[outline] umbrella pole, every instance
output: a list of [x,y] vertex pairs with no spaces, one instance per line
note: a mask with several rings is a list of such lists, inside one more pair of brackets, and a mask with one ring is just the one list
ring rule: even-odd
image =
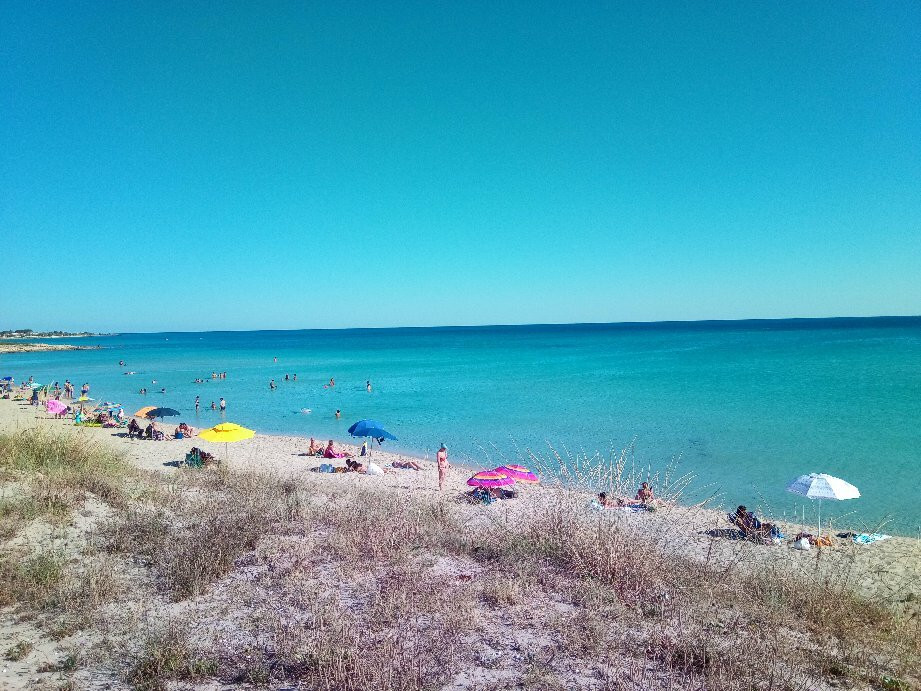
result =
[[818,537],[821,537],[821,513],[822,499],[819,499],[818,518]]

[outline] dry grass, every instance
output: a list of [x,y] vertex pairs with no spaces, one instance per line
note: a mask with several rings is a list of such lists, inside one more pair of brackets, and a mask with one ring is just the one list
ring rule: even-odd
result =
[[[93,543],[101,553],[87,553],[80,564],[65,564],[55,553],[39,552],[23,560],[0,559],[4,603],[48,613],[47,636],[67,636],[82,625],[96,631],[109,654],[74,657],[73,666],[97,666],[99,673],[116,674],[136,688],[162,688],[171,682],[241,684],[328,689],[430,689],[455,684],[481,688],[732,689],[910,688],[918,682],[921,630],[917,621],[852,592],[853,574],[814,575],[780,570],[754,573],[737,565],[717,566],[677,556],[664,548],[669,536],[652,537],[627,523],[584,510],[584,499],[567,490],[542,493],[540,501],[522,502],[514,513],[394,490],[324,485],[322,479],[285,480],[265,475],[194,471],[146,478],[150,490],[131,499],[116,494],[116,516],[99,528]],[[623,469],[613,468],[611,483],[623,481]],[[136,602],[150,603],[132,615]]]
[[0,434],[0,481],[15,482],[25,489],[21,497],[0,499],[0,538],[9,538],[16,527],[40,517],[58,521],[66,519],[71,509],[83,503],[88,492],[110,505],[125,506],[123,482],[127,474],[127,465],[122,455],[110,448],[81,435],[35,427],[16,434]]

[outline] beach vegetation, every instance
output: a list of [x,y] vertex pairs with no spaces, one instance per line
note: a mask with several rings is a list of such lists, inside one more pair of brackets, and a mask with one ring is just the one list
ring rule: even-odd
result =
[[4,659],[8,661],[19,661],[27,657],[34,647],[34,645],[31,641],[25,640],[18,640],[15,644],[8,648],[4,654]]
[[126,679],[134,688],[154,691],[167,688],[167,681],[195,681],[215,675],[218,670],[216,661],[197,652],[192,644],[188,635],[178,623],[172,621],[163,631],[151,632],[144,641],[140,653],[133,662],[126,674]]
[[4,531],[9,533],[11,520],[27,522],[39,517],[60,521],[69,515],[70,508],[83,503],[89,493],[109,505],[123,506],[127,466],[123,454],[88,437],[37,427],[10,434],[0,434],[0,480],[18,484],[23,494],[16,500],[4,500],[0,505],[0,526],[6,525]]
[[[55,667],[62,675],[94,664],[100,674],[116,675],[135,688],[158,689],[175,682],[355,689],[422,689],[453,685],[487,688],[703,688],[772,690],[834,687],[911,688],[919,683],[921,629],[910,603],[869,597],[854,588],[859,576],[853,563],[831,572],[810,561],[793,570],[788,564],[754,560],[758,546],[740,541],[728,558],[696,558],[684,552],[668,521],[619,520],[586,510],[576,471],[570,482],[521,499],[515,511],[460,503],[449,496],[350,482],[355,478],[285,477],[258,472],[184,471],[167,476],[129,471],[119,459],[106,456],[82,464],[101,463],[114,491],[109,514],[91,526],[78,560],[48,549],[0,555],[0,603],[34,615],[36,632],[57,641],[84,629],[101,640],[95,651]],[[33,487],[30,472],[55,475],[54,463],[38,448],[5,456],[19,486]],[[8,516],[28,516],[41,511],[16,494],[1,506]],[[636,483],[615,465],[610,482]],[[65,483],[87,491],[79,473]],[[58,450],[70,448],[57,438],[43,440]]]

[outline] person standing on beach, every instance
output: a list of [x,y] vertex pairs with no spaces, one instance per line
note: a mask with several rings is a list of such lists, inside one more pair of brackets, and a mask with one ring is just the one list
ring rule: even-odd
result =
[[219,405],[220,406],[220,410],[222,413],[225,412],[226,408],[226,403],[225,398],[221,397]]
[[436,455],[439,480],[439,491],[443,491],[443,487],[447,472],[450,466],[448,462],[448,456],[447,449],[444,443],[442,443],[439,450]]

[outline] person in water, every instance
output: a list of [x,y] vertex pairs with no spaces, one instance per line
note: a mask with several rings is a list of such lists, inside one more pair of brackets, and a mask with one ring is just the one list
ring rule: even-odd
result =
[[216,406],[214,401],[212,401],[210,405],[211,410],[216,410]]
[[226,408],[226,402],[223,396],[220,400],[219,407],[220,405],[220,410],[222,413],[225,412]]
[[338,408],[335,413],[336,420],[341,418],[341,412]]
[[372,386],[370,380],[367,380],[366,384],[366,388],[369,393],[372,391]]
[[329,387],[333,387],[335,386],[335,382],[334,378],[331,377],[328,385]]

